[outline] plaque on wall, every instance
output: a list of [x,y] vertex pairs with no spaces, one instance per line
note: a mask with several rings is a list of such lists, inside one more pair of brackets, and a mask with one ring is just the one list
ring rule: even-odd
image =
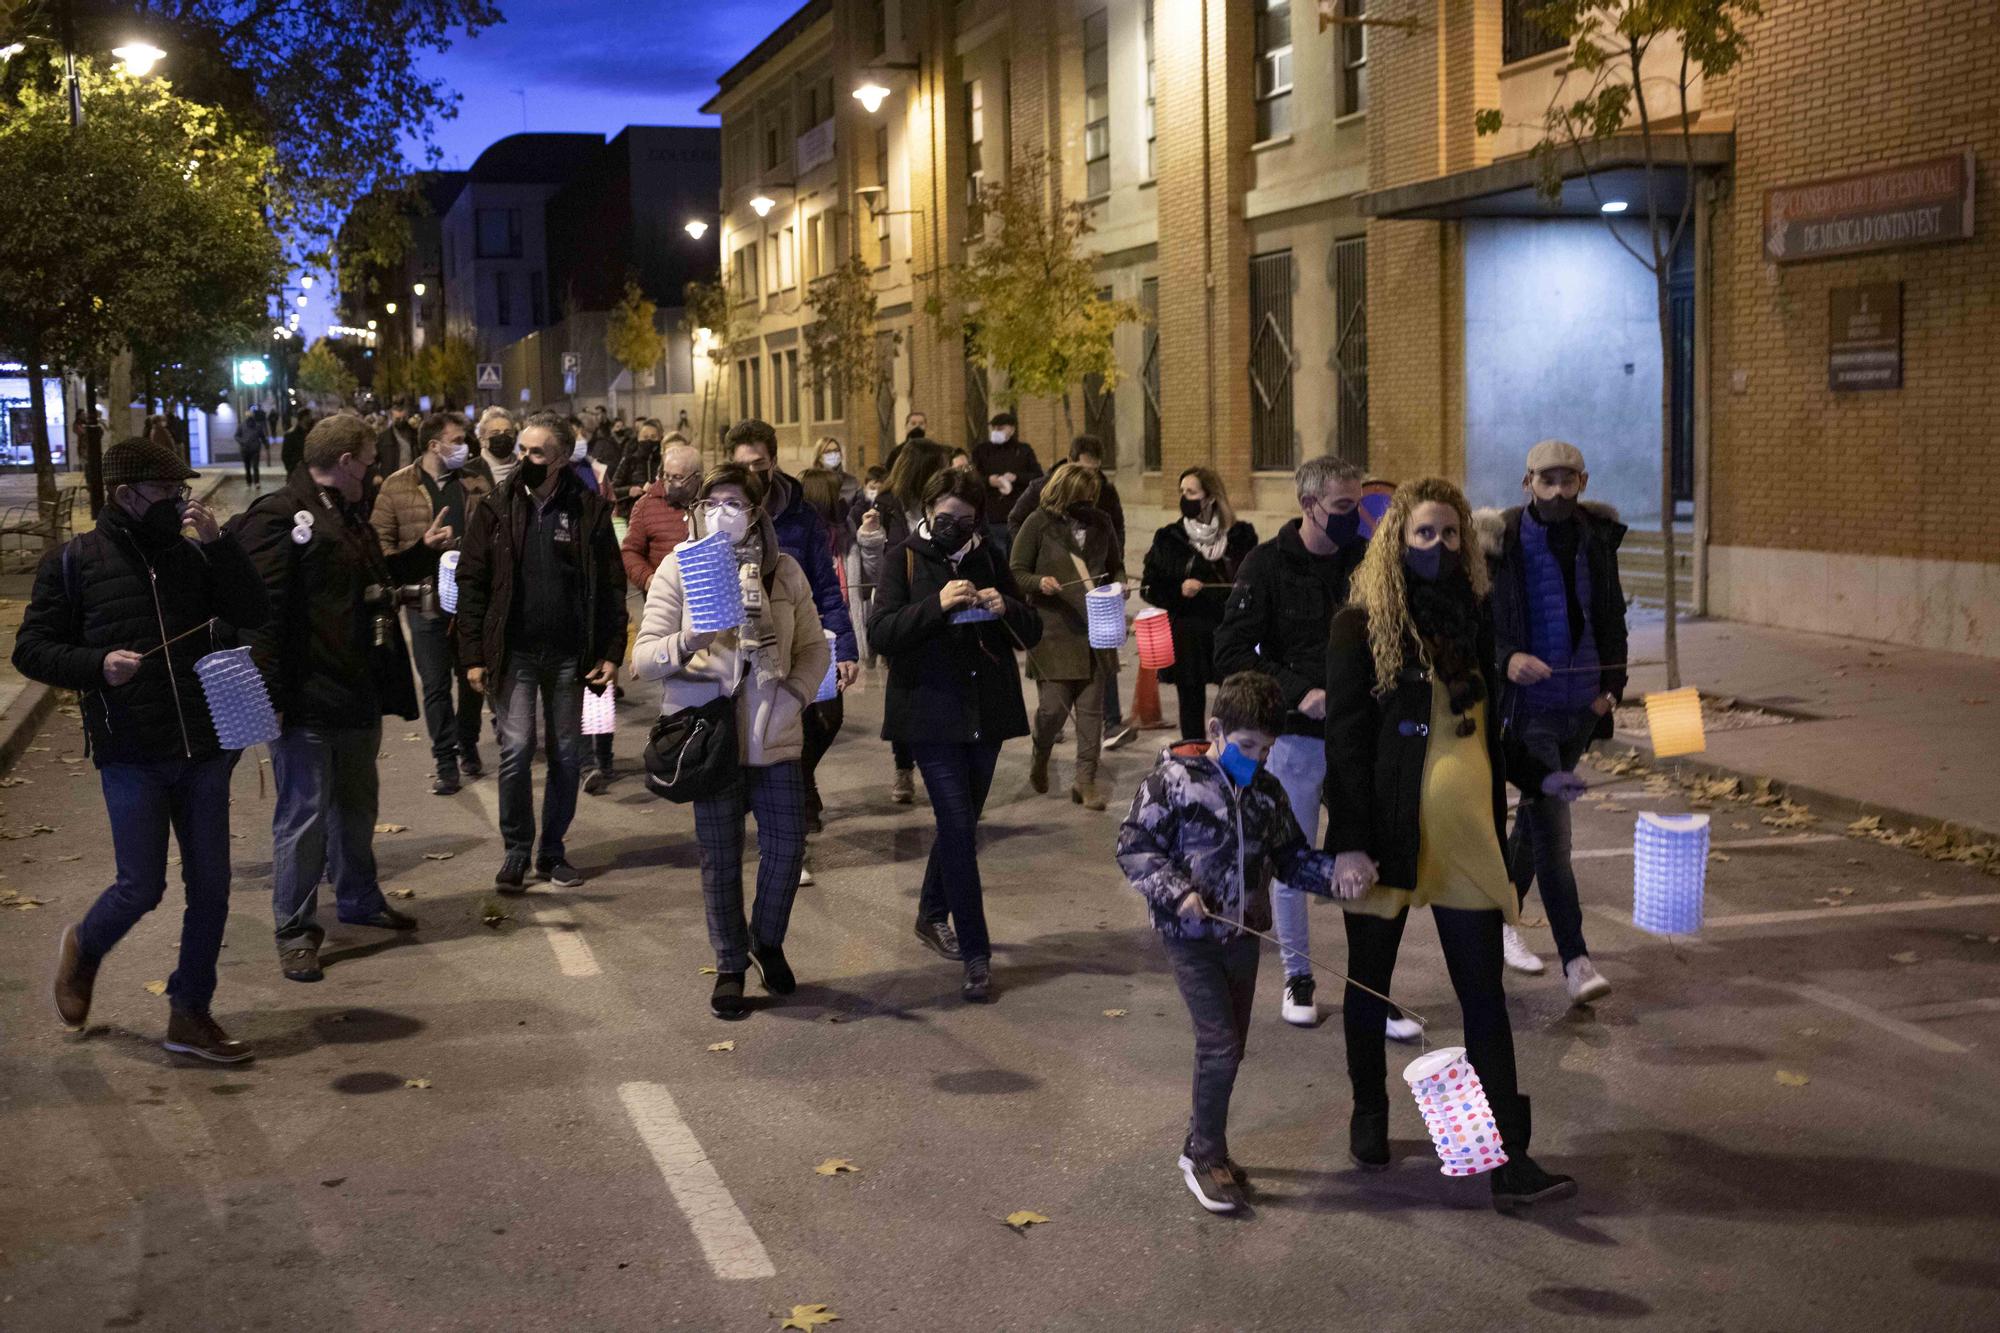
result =
[[1835,392],[1895,389],[1902,387],[1902,282],[1886,281],[1832,289],[1829,294],[1830,316],[1828,364],[1828,387]]

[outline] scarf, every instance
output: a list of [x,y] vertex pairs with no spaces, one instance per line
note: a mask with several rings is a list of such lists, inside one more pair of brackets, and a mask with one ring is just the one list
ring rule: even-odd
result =
[[1439,682],[1446,687],[1452,713],[1459,718],[1458,735],[1471,736],[1477,727],[1469,712],[1487,696],[1478,660],[1478,606],[1468,577],[1462,569],[1447,578],[1431,584],[1412,578],[1408,581],[1407,596],[1414,627]]
[[1227,537],[1222,528],[1221,516],[1217,517],[1205,523],[1184,517],[1181,524],[1193,547],[1202,558],[1212,563],[1220,563],[1226,550]]

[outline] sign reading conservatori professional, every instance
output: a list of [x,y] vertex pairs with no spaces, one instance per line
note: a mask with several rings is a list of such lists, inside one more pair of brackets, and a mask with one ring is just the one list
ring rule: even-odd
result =
[[1764,193],[1764,245],[1766,257],[1779,264],[1965,239],[1974,233],[1974,155],[1969,148],[1959,153],[1829,180],[1773,187]]

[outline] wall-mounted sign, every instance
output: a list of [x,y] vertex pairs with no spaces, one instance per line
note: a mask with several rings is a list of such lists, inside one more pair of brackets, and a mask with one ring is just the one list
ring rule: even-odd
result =
[[1828,370],[1828,388],[1836,392],[1901,388],[1902,382],[1902,282],[1888,281],[1831,289]]
[[1974,233],[1974,160],[1972,149],[1932,159],[1833,179],[1766,189],[1764,200],[1764,250],[1769,260],[1786,263],[1966,239]]
[[834,153],[834,118],[829,118],[797,137],[795,145],[795,171],[801,174],[833,159]]
[[483,391],[496,391],[502,388],[502,366],[498,363],[478,363],[476,375],[476,388]]

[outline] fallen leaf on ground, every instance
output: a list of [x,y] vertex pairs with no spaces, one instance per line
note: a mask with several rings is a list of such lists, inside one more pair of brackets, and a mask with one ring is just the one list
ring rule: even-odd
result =
[[29,784],[31,780],[23,778],[9,776],[0,778],[0,789],[11,788]]
[[1967,697],[1960,700],[1961,704],[1968,706],[1979,706],[1987,704],[1989,700],[1983,697]]
[[420,1090],[429,1089],[433,1086],[431,1079],[419,1077],[406,1079],[404,1085],[406,1089],[415,1089]]
[[1598,810],[1607,813],[1627,813],[1630,808],[1610,801],[1605,801],[1599,805]]
[[56,860],[60,862],[75,862],[83,859],[82,854],[70,854],[57,857]]
[[1856,820],[1849,824],[1846,831],[1850,834],[1857,835],[1872,833],[1882,827],[1880,816],[1869,815]]
[[512,919],[511,914],[498,899],[489,898],[481,906],[481,919],[484,924],[496,929],[503,923]]
[[413,742],[421,740],[420,733],[412,732],[405,734],[403,739],[407,742]]
[[390,823],[379,823],[374,826],[374,832],[381,834],[391,834],[404,832],[408,830],[408,825]]
[[338,1186],[345,1182],[346,1176],[327,1179],[320,1181],[323,1186],[331,1188]]
[[1729,862],[1731,858],[1729,854],[1718,851],[1711,851],[1710,856],[1710,861],[1725,863]]
[[1904,965],[1911,965],[1919,961],[1919,955],[1913,950],[1909,950],[1890,955],[1891,961]]
[[1810,1081],[1809,1077],[1805,1075],[1783,1070],[1776,1071],[1775,1081],[1782,1086],[1791,1087],[1802,1087],[1807,1085]]
[[1821,896],[1813,900],[1816,904],[1829,907],[1838,907],[1843,906],[1847,903],[1844,898],[1829,896]]
[[1126,1016],[1129,1011],[1121,1008],[1105,1009],[1103,1015],[1109,1018],[1118,1018]]
[[829,1158],[814,1168],[815,1172],[823,1176],[832,1176],[849,1173],[854,1173],[858,1170],[849,1159]]
[[411,899],[416,896],[415,890],[407,888],[391,888],[385,891],[391,896],[402,899]]
[[699,969],[699,975],[718,975],[718,969],[713,966],[704,966]]
[[1731,828],[1735,830],[1744,831],[1750,830],[1752,827],[1749,823],[1740,821],[1731,821]]
[[1051,1218],[1029,1210],[1019,1210],[1008,1215],[1004,1220],[1004,1224],[1018,1232],[1023,1232],[1030,1226],[1049,1223]]
[[838,1321],[842,1318],[823,1303],[793,1305],[790,1315],[780,1324],[780,1333],[786,1330],[798,1330],[802,1333],[812,1333],[818,1326]]
[[424,859],[431,861],[446,861],[454,858],[457,853],[449,851],[442,852],[432,852],[424,854]]
[[736,1043],[732,1040],[726,1040],[708,1045],[706,1050],[711,1053],[732,1052],[735,1048]]

